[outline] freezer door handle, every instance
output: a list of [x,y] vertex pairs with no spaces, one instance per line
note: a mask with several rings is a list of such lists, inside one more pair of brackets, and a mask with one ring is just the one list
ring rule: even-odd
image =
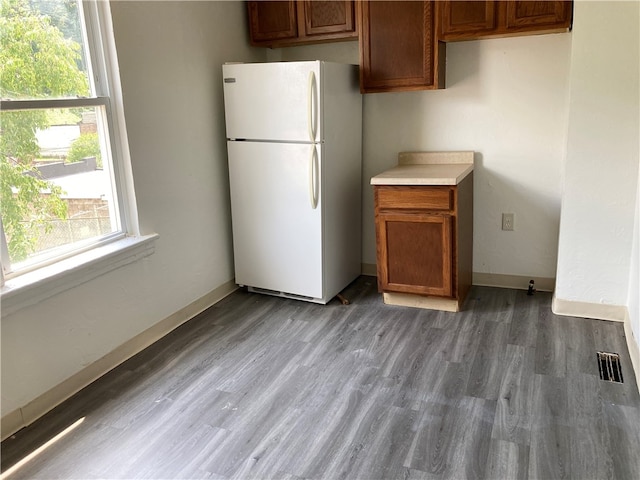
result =
[[312,209],[316,209],[318,204],[317,185],[317,164],[318,162],[317,149],[315,144],[311,146],[312,148],[311,156],[309,166],[309,191],[311,207]]
[[315,142],[316,138],[317,126],[317,86],[315,72],[311,71],[309,74],[308,99],[308,127],[309,131],[310,141]]

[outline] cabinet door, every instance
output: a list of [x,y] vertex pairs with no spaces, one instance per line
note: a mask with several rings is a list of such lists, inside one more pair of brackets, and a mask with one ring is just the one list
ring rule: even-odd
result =
[[309,179],[313,149],[319,149],[318,173],[322,172],[321,147],[302,143],[238,142],[227,142],[228,148],[235,277],[238,284],[315,298],[323,298],[322,239],[322,209],[323,197],[318,194],[316,208],[312,205]]
[[444,88],[444,70],[443,66],[444,58],[444,43],[440,44],[435,37],[435,10],[437,1],[363,1],[358,3],[358,20],[361,39],[360,43],[361,89],[362,93]]
[[452,296],[452,217],[448,215],[440,215],[425,213],[406,213],[386,212],[378,214],[376,224],[378,240],[378,281],[380,290],[392,292],[401,292],[427,295]]
[[287,1],[249,1],[248,4],[250,36],[252,44],[260,45],[265,44],[267,45],[276,40],[290,39],[294,39],[298,36],[296,9],[296,3],[292,0]]
[[496,20],[497,9],[496,8],[496,2],[492,0],[480,1],[450,1],[448,0],[443,2],[441,9],[441,16],[442,20],[441,29],[442,36],[447,40],[452,39],[464,39],[465,36],[474,37],[480,34],[486,34],[495,30],[497,25]]
[[566,31],[571,26],[572,0],[556,1],[485,0],[469,1],[447,0],[442,3],[440,10],[440,37],[446,41],[478,39],[489,37],[521,35],[532,33],[545,33]]
[[534,27],[536,28],[545,26],[554,27],[569,27],[570,21],[572,4],[568,1],[529,1],[509,0],[507,4],[506,25],[507,29],[526,27]]
[[[333,34],[352,34],[352,36],[357,36],[356,30],[354,4],[352,0],[346,1],[325,1],[307,0],[301,3],[304,5],[304,33],[306,37],[319,36],[330,36]],[[349,35],[339,35],[344,38]]]

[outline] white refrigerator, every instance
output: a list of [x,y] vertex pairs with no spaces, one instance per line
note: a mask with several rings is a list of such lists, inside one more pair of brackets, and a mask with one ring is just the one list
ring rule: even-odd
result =
[[235,276],[236,283],[252,291],[326,304],[361,273],[361,180],[362,98],[359,92],[357,66],[319,61],[223,64],[223,81],[230,184]]

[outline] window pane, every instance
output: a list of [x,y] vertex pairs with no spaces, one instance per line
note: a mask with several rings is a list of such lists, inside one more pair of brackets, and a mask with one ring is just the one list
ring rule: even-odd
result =
[[75,249],[121,230],[107,145],[108,139],[103,128],[103,106],[71,109],[56,109],[0,112],[0,123],[2,130],[0,155],[2,196],[0,208],[13,271],[64,253],[71,248]]
[[0,96],[4,99],[74,98],[91,95],[87,59],[81,19],[81,8],[76,0],[0,0]]

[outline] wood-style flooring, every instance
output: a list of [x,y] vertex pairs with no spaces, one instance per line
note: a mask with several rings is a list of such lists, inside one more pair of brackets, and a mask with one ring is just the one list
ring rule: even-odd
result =
[[[226,479],[426,479],[503,478],[640,479],[640,401],[621,323],[555,316],[550,309],[551,294],[482,287],[473,287],[463,312],[457,314],[383,305],[373,277],[361,277],[343,293],[352,303],[345,306],[335,300],[325,306],[237,291],[108,374],[36,422],[2,443],[2,471],[79,420],[85,419],[7,478],[148,479],[201,478]],[[621,354],[624,384],[615,384],[599,380],[596,352],[600,349]]]

